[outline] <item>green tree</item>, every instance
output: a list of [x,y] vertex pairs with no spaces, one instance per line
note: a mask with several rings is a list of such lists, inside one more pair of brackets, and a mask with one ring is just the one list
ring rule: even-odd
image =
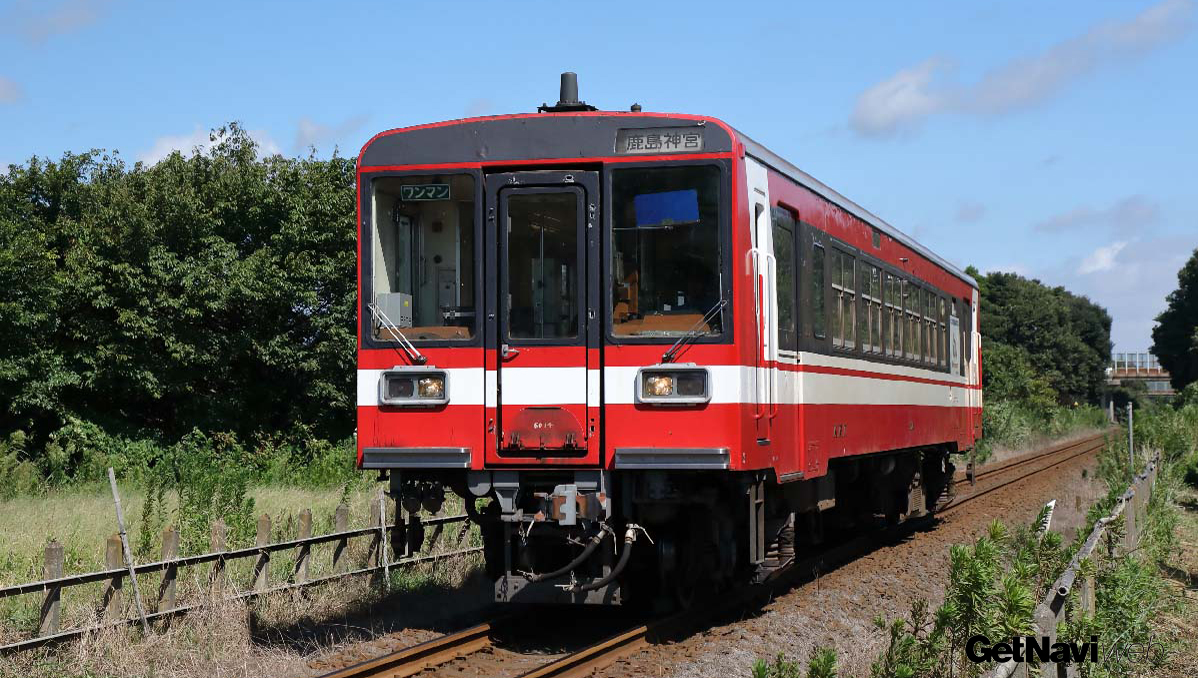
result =
[[236,432],[242,439],[303,425],[312,434],[332,439],[352,432],[356,301],[354,164],[352,159],[258,157],[256,144],[237,124],[213,131],[210,151],[189,156],[176,153],[151,166],[125,163],[117,154],[68,154],[56,163],[35,158],[0,175],[0,391],[6,409],[0,417],[0,431],[29,430],[40,443],[71,419],[94,422],[108,431],[177,440],[192,430]]
[[1097,402],[1104,380],[1104,370],[1109,361],[1111,348],[1110,335],[1111,319],[1106,310],[1087,299],[1073,294],[1061,287],[1054,288],[1012,273],[994,272],[977,278],[980,290],[980,327],[984,338],[983,351],[984,371],[992,369],[989,355],[990,347],[999,344],[1022,350],[1035,375],[1044,380],[1062,403]]
[[1166,309],[1158,315],[1152,334],[1153,340],[1152,353],[1157,356],[1162,367],[1168,371],[1175,390],[1180,391],[1190,384],[1198,380],[1198,248],[1178,273],[1178,287],[1168,295]]

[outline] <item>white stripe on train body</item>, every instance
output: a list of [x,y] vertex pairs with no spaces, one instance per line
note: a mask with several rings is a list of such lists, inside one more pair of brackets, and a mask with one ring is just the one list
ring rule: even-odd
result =
[[[967,377],[908,366],[883,364],[857,359],[802,352],[797,354],[797,364],[850,370],[877,375],[857,374],[850,375],[776,369],[777,401],[780,405],[809,404],[906,405],[963,407],[968,405]],[[509,367],[503,369],[503,400],[508,405],[556,405],[598,403],[600,382],[599,371],[578,367]],[[767,370],[739,365],[710,365],[712,404],[754,403],[754,372],[758,371],[760,379],[768,379]],[[496,382],[496,373],[479,368],[449,368],[450,405],[496,406],[496,391],[484,384]],[[640,368],[633,366],[604,367],[603,393],[605,404],[626,405],[635,404],[636,375]],[[360,369],[357,382],[357,406],[377,406],[380,369]],[[954,384],[917,382],[908,379],[925,379]],[[796,360],[783,354],[781,362],[794,364]]]

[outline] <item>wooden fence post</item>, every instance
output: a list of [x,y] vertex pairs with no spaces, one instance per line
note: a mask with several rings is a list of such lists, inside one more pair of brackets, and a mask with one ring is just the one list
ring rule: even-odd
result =
[[124,563],[128,571],[133,591],[134,600],[144,634],[148,634],[150,630],[136,574],[134,560],[129,546],[121,502],[116,481],[114,469],[109,466],[108,475],[112,494],[114,501],[117,523]]
[[[434,527],[431,535],[422,543],[411,544],[410,550],[414,553],[422,551],[427,547],[428,553],[434,553],[441,538],[444,531],[444,523],[437,523]],[[413,516],[417,522],[417,531],[422,537],[423,529],[419,524],[419,516]]]
[[[371,542],[369,548],[368,567],[373,568],[380,567],[383,561],[379,558],[382,552],[381,533],[377,530],[381,520],[380,504],[376,501],[370,504],[369,525],[375,529],[372,535]],[[372,575],[376,580],[380,577],[377,572]]]
[[[164,571],[163,579],[160,587],[157,608],[159,612],[174,609],[176,605],[176,585],[178,566],[174,564],[169,564]],[[179,534],[171,525],[163,529],[161,557],[163,561],[171,561],[178,557]]]
[[[269,574],[270,552],[263,549],[259,554],[255,567],[255,590],[260,593],[265,591],[269,584]],[[271,518],[266,514],[262,514],[257,523],[256,546],[261,547],[270,545]]]
[[[333,573],[341,572],[342,558],[347,548],[348,542],[347,538],[343,537],[335,543],[332,559],[332,569]],[[335,511],[335,523],[334,530],[339,533],[348,530],[348,506],[344,504],[340,504]]]
[[470,529],[471,525],[470,519],[463,521],[456,541],[456,545],[454,548],[459,550],[465,547]]
[[[210,552],[215,553],[223,553],[226,549],[226,541],[227,529],[223,519],[218,519],[212,524],[210,536]],[[223,558],[219,558],[213,562],[210,574],[210,586],[221,590],[227,586],[227,578],[225,570],[225,562]]]
[[[308,580],[309,570],[308,564],[311,548],[310,544],[303,544],[298,547],[296,562],[296,569],[294,579],[295,583],[303,583]],[[312,522],[312,514],[309,509],[305,509],[299,513],[299,531],[298,538],[302,540],[307,539],[311,537]]]
[[[1050,607],[1042,602],[1036,605],[1034,613],[1035,621],[1039,635],[1047,637],[1050,645],[1057,640],[1057,616]],[[1041,667],[1043,676],[1053,676],[1058,675],[1058,669],[1055,662],[1042,662]]]
[[1125,532],[1124,547],[1125,553],[1130,553],[1136,546],[1138,536],[1136,514],[1136,494],[1133,487],[1133,494],[1124,507],[1125,525]]
[[[105,588],[103,600],[104,614],[110,620],[122,619],[124,611],[122,597],[123,575],[114,575]],[[107,539],[105,561],[107,568],[112,569],[124,568],[122,543],[118,534],[114,534]]]
[[389,564],[391,559],[388,553],[387,515],[386,506],[386,491],[380,486],[378,494],[377,502],[379,514],[379,519],[378,526],[380,539],[379,550],[379,556],[381,564],[383,568],[383,582],[385,590],[389,590],[390,582],[390,569]]
[[[61,586],[51,586],[47,591],[41,610],[39,629],[39,635],[44,636],[54,634],[59,631],[61,604]],[[47,580],[63,577],[63,546],[54,539],[45,548],[44,558],[43,579]]]
[[1088,615],[1093,615],[1096,609],[1095,592],[1095,585],[1094,578],[1087,574],[1081,578],[1079,596],[1079,601],[1083,612]]

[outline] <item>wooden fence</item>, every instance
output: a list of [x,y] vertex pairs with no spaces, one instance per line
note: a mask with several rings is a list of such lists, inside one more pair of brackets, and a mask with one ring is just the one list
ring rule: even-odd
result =
[[[1092,615],[1095,611],[1095,583],[1089,569],[1081,567],[1082,561],[1103,557],[1113,557],[1117,552],[1130,553],[1138,547],[1141,524],[1146,517],[1148,500],[1156,480],[1160,460],[1158,454],[1145,471],[1137,476],[1128,490],[1119,500],[1109,516],[1099,519],[1083,545],[1074,556],[1066,569],[1048,590],[1043,600],[1035,606],[1034,633],[1039,637],[1048,637],[1051,644],[1057,642],[1057,626],[1065,620],[1070,609],[1066,604],[1072,591],[1077,588],[1077,606],[1081,612]],[[1012,661],[1001,663],[982,678],[1028,678],[1028,663]],[[1078,675],[1077,665],[1046,663],[1040,664],[1041,676],[1060,676],[1072,678]],[[1121,541],[1109,527],[1122,516],[1125,528]]]
[[[227,528],[222,520],[211,526],[209,553],[179,557],[179,533],[171,526],[162,531],[161,561],[129,566],[124,560],[120,536],[114,535],[106,541],[106,570],[72,575],[63,575],[63,544],[52,540],[45,549],[43,580],[0,588],[0,599],[21,595],[42,595],[38,635],[0,647],[0,656],[80,636],[100,629],[143,621],[141,617],[125,617],[124,581],[133,575],[162,574],[155,605],[146,608],[145,621],[166,619],[216,602],[245,599],[273,592],[297,589],[357,575],[372,574],[386,587],[391,569],[481,552],[481,547],[467,546],[470,524],[466,515],[401,519],[398,523],[385,521],[383,502],[372,503],[369,527],[348,529],[349,508],[343,504],[335,510],[333,533],[311,536],[312,518],[310,509],[299,513],[298,538],[270,544],[271,518],[264,514],[257,522],[256,546],[230,550],[226,548]],[[65,630],[60,628],[63,590],[98,582],[105,583],[98,606],[103,619],[101,624]],[[175,599],[180,568],[209,565],[206,579],[211,593],[192,603],[181,605]],[[314,578],[309,576],[313,545],[332,543],[331,574]],[[271,554],[293,551],[296,562],[285,582],[270,582]],[[226,564],[237,559],[254,559],[251,581],[246,589],[239,591],[231,580]],[[366,563],[351,563],[347,553],[350,539],[370,537]],[[452,550],[431,554],[445,536],[447,526],[461,523]],[[392,550],[400,556],[392,561]],[[415,556],[419,550],[430,555]]]

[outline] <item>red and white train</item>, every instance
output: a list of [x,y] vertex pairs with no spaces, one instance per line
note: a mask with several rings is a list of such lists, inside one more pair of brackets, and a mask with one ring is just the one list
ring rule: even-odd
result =
[[599,111],[579,101],[573,74],[563,74],[561,101],[536,113],[475,118],[389,130],[369,139],[358,159],[359,260],[358,465],[388,474],[393,498],[408,514],[439,507],[447,489],[457,493],[482,527],[486,559],[500,601],[617,603],[668,595],[685,603],[701,588],[769,577],[832,532],[933,511],[953,475],[948,455],[971,448],[980,434],[981,392],[977,285],[970,277],[896,229],[718,119],[696,115]]

